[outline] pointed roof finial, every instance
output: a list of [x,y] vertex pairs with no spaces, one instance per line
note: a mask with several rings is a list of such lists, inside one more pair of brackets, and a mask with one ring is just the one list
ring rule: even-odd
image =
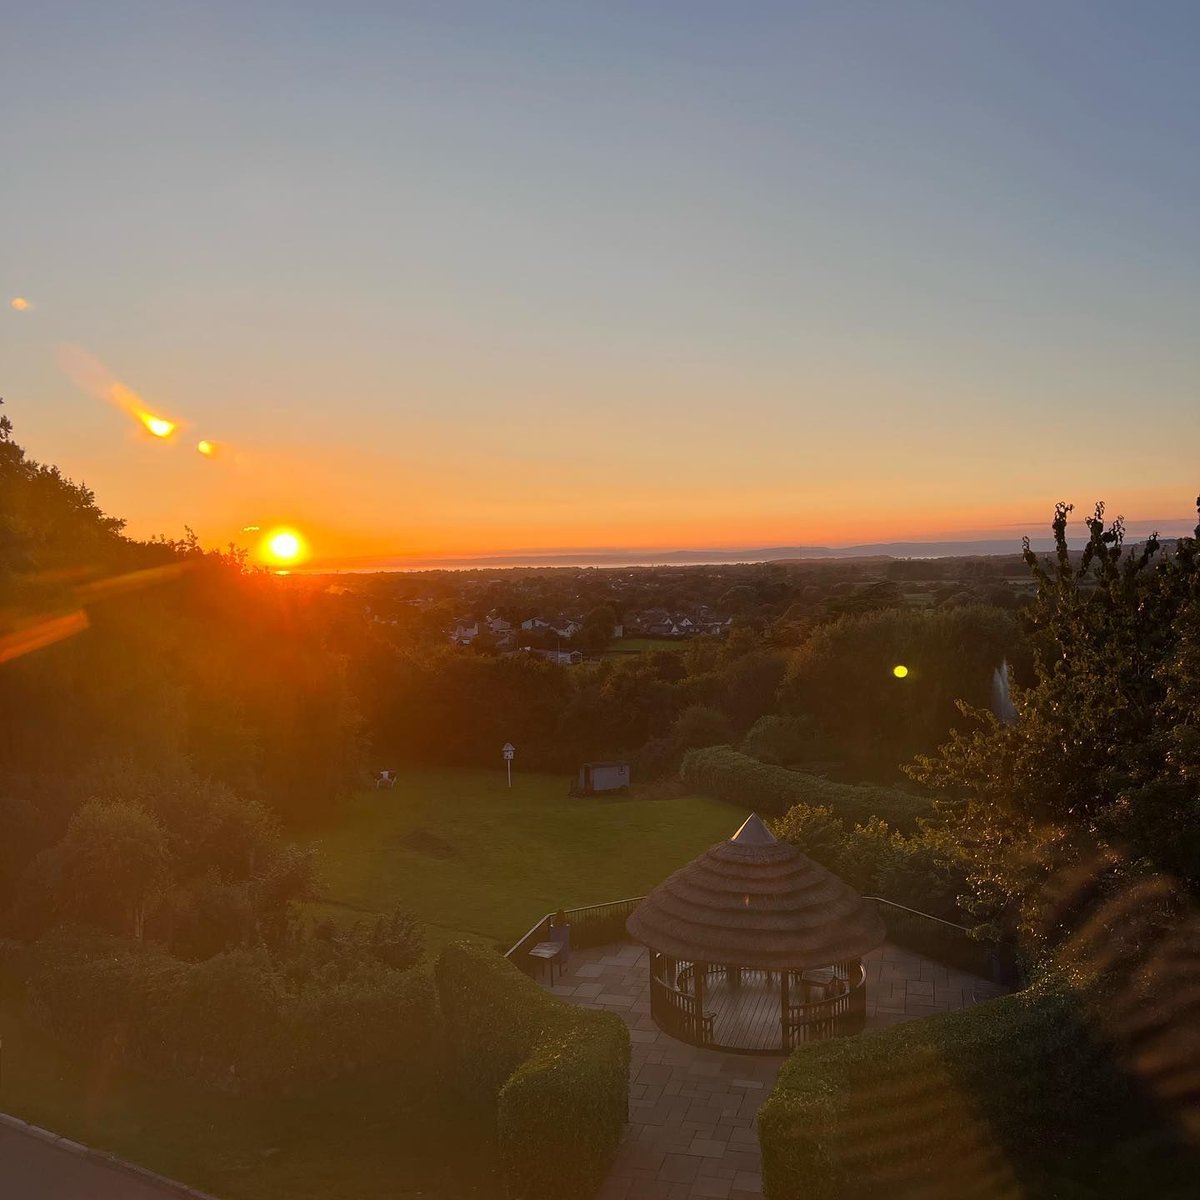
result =
[[730,840],[735,843],[746,845],[763,845],[775,843],[777,840],[757,814],[752,813],[735,833]]

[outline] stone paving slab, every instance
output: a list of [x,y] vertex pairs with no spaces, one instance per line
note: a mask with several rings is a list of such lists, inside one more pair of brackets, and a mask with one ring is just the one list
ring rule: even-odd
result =
[[[757,1112],[773,1086],[785,1056],[745,1055],[701,1049],[679,1041],[660,1031],[650,1017],[648,958],[645,948],[630,944],[617,944],[575,953],[552,991],[573,1003],[614,1012],[629,1026],[632,1040],[629,1124],[608,1179],[598,1194],[598,1200],[762,1200],[761,1157],[757,1134]],[[887,943],[864,960],[867,978],[867,1030],[875,1029],[935,1013],[955,1010],[1003,993],[1003,988]]]

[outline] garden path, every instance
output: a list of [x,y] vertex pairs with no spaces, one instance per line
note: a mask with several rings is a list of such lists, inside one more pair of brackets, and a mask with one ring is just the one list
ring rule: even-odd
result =
[[[629,1026],[632,1042],[629,1123],[619,1154],[597,1200],[762,1200],[761,1158],[757,1137],[757,1112],[773,1085],[784,1058],[703,1050],[679,1041],[658,1030],[650,1014],[648,962],[645,948],[626,943],[572,952],[569,967],[555,983],[551,991],[580,1006],[616,1012]],[[1004,992],[997,985],[887,943],[867,957],[867,1030],[963,1007]]]

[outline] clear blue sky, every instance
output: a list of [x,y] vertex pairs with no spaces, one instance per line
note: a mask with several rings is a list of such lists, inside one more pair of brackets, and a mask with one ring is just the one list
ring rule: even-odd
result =
[[[1198,487],[1200,264],[1200,6],[1162,3],[304,3],[0,3],[0,293],[0,391],[30,451],[85,479],[139,534],[195,528],[220,541],[250,525],[284,520],[306,530],[320,556],[598,546],[823,543],[1044,527],[1052,500],[1107,498],[1134,520],[1186,517]],[[63,370],[64,346],[80,347],[182,429],[166,443],[135,435],[128,417]],[[193,453],[199,436],[230,449],[218,461]]]

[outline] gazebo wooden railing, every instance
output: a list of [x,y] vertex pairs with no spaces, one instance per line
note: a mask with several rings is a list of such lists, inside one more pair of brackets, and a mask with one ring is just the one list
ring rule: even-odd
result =
[[659,952],[650,952],[650,989],[651,1013],[659,1027],[672,1036],[701,1047],[741,1053],[787,1054],[798,1044],[861,1032],[866,1021],[866,972],[860,960],[838,962],[814,971],[768,971],[763,969],[679,961]]
[[651,1011],[661,1028],[672,1036],[697,1045],[711,1045],[713,1038],[713,1015],[703,1015],[698,1008],[696,998],[658,978],[652,972],[650,979]]
[[833,996],[797,1004],[787,1003],[787,1016],[783,1024],[783,1037],[782,1048],[786,1053],[801,1043],[858,1033],[864,1028],[866,1019],[866,971],[859,959],[833,964],[834,978],[844,985],[844,990]]

